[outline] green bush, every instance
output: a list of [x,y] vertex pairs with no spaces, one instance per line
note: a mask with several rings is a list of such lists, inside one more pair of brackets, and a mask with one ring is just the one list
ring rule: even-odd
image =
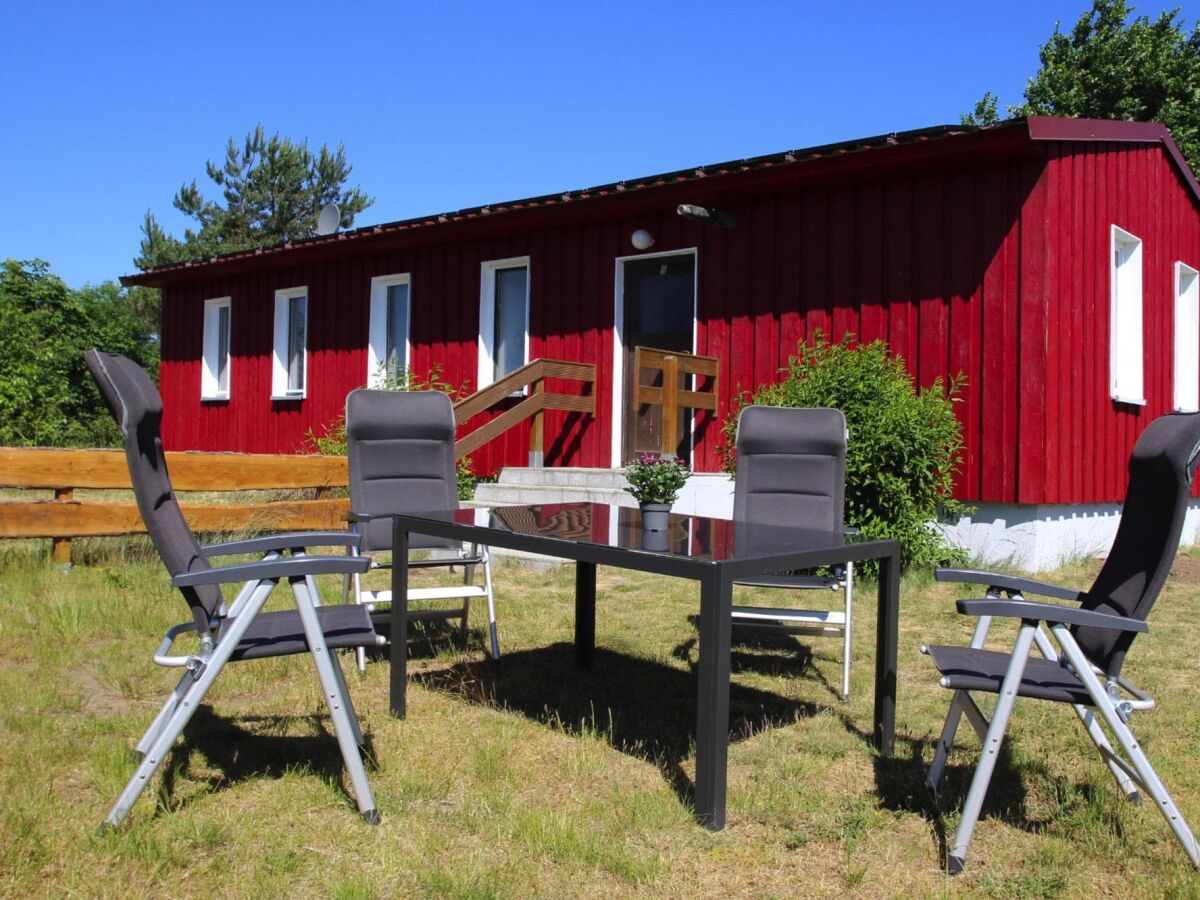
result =
[[[383,371],[376,387],[381,390],[406,391],[438,390],[448,394],[452,399],[467,392],[465,384],[457,388],[442,379],[440,366],[433,366],[427,378],[422,379],[410,370],[404,368],[394,371]],[[325,455],[347,456],[347,443],[344,412],[326,426],[319,435],[309,428],[307,442],[316,452]],[[457,493],[460,501],[473,498],[475,485],[489,478],[474,474],[470,456],[457,460],[456,467]]]
[[818,331],[810,342],[801,342],[779,383],[760,386],[753,394],[743,393],[722,426],[723,444],[719,449],[724,469],[732,474],[736,463],[734,451],[738,413],[747,404],[789,407],[834,407],[846,416],[849,433],[846,464],[846,524],[871,537],[899,539],[903,545],[903,567],[926,568],[965,561],[962,552],[948,546],[940,533],[930,525],[936,520],[961,515],[967,507],[952,498],[953,476],[961,462],[962,432],[953,408],[966,381],[961,373],[945,382],[939,377],[928,388],[917,391],[902,359],[890,355],[886,343],[879,341],[859,347],[849,334],[834,345]]

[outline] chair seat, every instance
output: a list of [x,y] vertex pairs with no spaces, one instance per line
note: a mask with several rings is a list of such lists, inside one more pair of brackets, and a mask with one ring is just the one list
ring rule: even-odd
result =
[[[299,614],[295,611],[287,610],[258,615],[231,656],[231,660],[244,660],[307,653],[309,648]],[[316,612],[329,649],[351,649],[378,645],[378,638],[365,606],[339,604],[317,607]]]
[[[1010,662],[1011,655],[1007,653],[959,646],[929,646],[927,652],[944,678],[946,688],[998,693]],[[1086,689],[1076,676],[1058,663],[1031,655],[1028,660],[1018,692],[1019,696],[1091,706],[1092,701]]]

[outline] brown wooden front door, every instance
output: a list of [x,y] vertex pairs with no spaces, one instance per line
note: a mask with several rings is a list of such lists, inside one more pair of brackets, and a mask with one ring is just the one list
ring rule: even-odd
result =
[[[630,259],[623,262],[623,310],[622,341],[624,382],[623,387],[621,460],[624,465],[641,452],[657,452],[660,447],[662,423],[661,406],[635,403],[636,384],[640,377],[646,384],[661,385],[662,372],[635,372],[633,351],[639,346],[692,353],[694,346],[695,305],[695,254],[687,254]],[[690,462],[691,438],[691,415],[684,417],[676,455]]]

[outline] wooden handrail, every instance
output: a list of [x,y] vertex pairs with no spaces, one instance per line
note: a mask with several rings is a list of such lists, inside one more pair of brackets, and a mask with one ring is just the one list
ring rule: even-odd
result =
[[[543,414],[546,409],[595,414],[595,368],[594,364],[548,359],[536,359],[512,372],[485,388],[454,403],[456,424],[462,425],[475,416],[531,386],[532,390],[514,405],[456,442],[456,458],[461,459],[513,427],[531,418],[530,465],[541,466],[544,446]],[[545,381],[548,377],[581,381],[592,388],[586,394],[563,394],[546,392]]]
[[[636,347],[634,365],[637,382],[636,399],[637,404],[656,405],[662,407],[662,424],[659,451],[665,455],[674,453],[679,439],[680,409],[717,410],[717,380],[719,365],[718,359],[681,352],[642,347]],[[703,376],[712,380],[708,391],[687,390],[681,387],[680,375]],[[643,385],[640,380],[642,368],[662,371],[662,387]]]
[[594,364],[545,359],[535,359],[505,376],[487,387],[454,403],[456,423],[461,425],[480,412],[532,384],[547,377],[554,377],[595,383],[595,368]]

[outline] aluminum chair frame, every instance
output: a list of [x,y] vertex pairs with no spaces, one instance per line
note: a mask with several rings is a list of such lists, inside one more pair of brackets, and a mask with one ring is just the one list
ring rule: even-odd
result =
[[[311,532],[276,535],[200,547],[182,516],[171,486],[158,432],[162,401],[147,374],[127,358],[91,350],[85,360],[122,430],[134,493],[151,537],[176,586],[192,608],[193,620],[170,628],[154,656],[155,664],[185,670],[137,745],[139,765],[105,818],[103,827],[116,828],[125,820],[228,662],[308,652],[312,657],[361,816],[369,823],[378,824],[379,816],[362,761],[363,737],[335,651],[379,643],[379,638],[366,615],[349,615],[338,607],[321,607],[314,576],[351,574],[366,569],[366,561],[340,556],[309,555],[309,546],[352,547],[359,538],[346,532]],[[284,580],[291,586],[296,611],[261,612],[274,588]],[[263,554],[259,561],[213,567],[208,560],[234,554]],[[175,641],[187,632],[199,636],[192,652],[171,653]],[[244,585],[227,607],[219,586],[237,583]]]
[[[947,857],[950,874],[961,874],[1017,696],[1069,703],[1100,754],[1123,795],[1134,803],[1147,795],[1166,820],[1193,865],[1200,868],[1200,849],[1184,818],[1152,766],[1130,726],[1134,712],[1155,708],[1154,700],[1120,673],[1133,637],[1148,630],[1145,620],[1171,567],[1177,549],[1200,446],[1200,414],[1167,415],[1151,424],[1135,446],[1122,521],[1107,560],[1091,590],[1082,592],[1026,578],[973,570],[939,569],[937,579],[985,585],[985,599],[957,601],[958,612],[978,619],[968,648],[922,646],[941,672],[940,685],[954,691],[928,774],[927,784],[936,794],[944,775],[947,758],[963,714],[982,740],[982,750]],[[1012,650],[1008,655],[983,648],[994,618],[1012,618],[1020,622]],[[969,692],[975,689],[999,695],[990,723]],[[1078,608],[1028,601],[1027,594],[1080,603]],[[1171,521],[1147,525],[1154,512],[1161,512]]]

